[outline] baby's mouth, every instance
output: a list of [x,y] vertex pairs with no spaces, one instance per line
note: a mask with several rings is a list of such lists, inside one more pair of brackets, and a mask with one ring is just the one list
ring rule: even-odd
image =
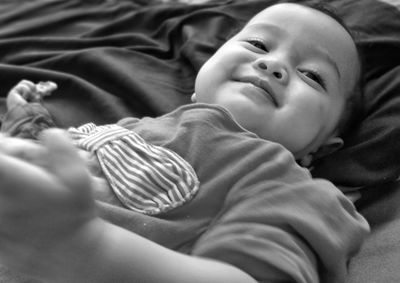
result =
[[242,77],[236,81],[238,81],[244,83],[249,83],[253,85],[253,86],[262,90],[265,96],[270,100],[271,100],[276,107],[280,107],[277,99],[276,94],[272,88],[267,80],[264,80],[256,76],[245,76],[247,77]]

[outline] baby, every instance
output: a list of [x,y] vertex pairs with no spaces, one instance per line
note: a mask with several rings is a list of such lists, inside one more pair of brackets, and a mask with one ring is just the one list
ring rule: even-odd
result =
[[[8,137],[2,137],[0,165],[0,222],[3,228],[0,232],[0,261],[9,266],[51,282],[334,282],[344,282],[349,259],[356,253],[368,231],[368,225],[349,200],[332,184],[323,180],[313,180],[307,170],[297,165],[296,160],[305,165],[341,147],[343,142],[339,135],[349,120],[351,101],[355,96],[361,69],[355,44],[345,27],[329,14],[317,9],[291,3],[270,6],[252,18],[243,29],[224,44],[200,69],[195,85],[194,104],[183,106],[158,118],[126,118],[113,125],[100,126],[89,124],[69,131],[75,145],[94,156],[115,195],[129,211],[133,226],[127,230],[98,217],[92,193],[97,191],[96,183],[91,182],[84,163],[62,130],[46,130],[39,134],[42,144]],[[176,167],[166,166],[178,176],[165,187],[152,188],[149,178],[167,170],[155,159],[160,155]],[[137,187],[135,178],[143,172],[128,166],[138,160],[151,160],[143,168],[148,174]]]

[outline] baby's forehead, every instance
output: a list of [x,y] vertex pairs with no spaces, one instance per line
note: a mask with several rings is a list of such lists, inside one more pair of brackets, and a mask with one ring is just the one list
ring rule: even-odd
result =
[[[279,27],[283,30],[296,28],[300,30],[302,29],[321,30],[320,36],[322,37],[330,36],[326,32],[326,28],[340,27],[345,35],[349,33],[338,20],[327,14],[311,7],[293,3],[282,3],[280,4],[276,4],[264,9],[250,19],[244,28],[246,28],[258,25],[274,26]],[[295,36],[300,36],[305,34],[298,34]]]
[[309,13],[312,11],[322,12],[311,7],[306,6],[301,4],[293,3],[278,3],[280,4],[275,4],[267,7],[256,14],[247,22],[251,23],[258,20],[258,18],[261,18],[265,16],[279,15],[280,14],[289,19],[293,19],[292,16],[294,15],[298,15],[307,13],[308,18],[309,17],[313,15]]

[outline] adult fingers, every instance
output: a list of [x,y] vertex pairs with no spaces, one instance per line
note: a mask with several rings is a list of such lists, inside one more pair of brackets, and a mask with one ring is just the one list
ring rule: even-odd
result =
[[41,137],[43,143],[47,150],[47,158],[48,170],[58,177],[61,182],[68,187],[71,191],[76,193],[83,197],[86,195],[87,197],[91,195],[91,181],[85,164],[79,155],[77,150],[73,145],[70,139],[64,130],[56,129],[49,129],[44,131]]
[[54,185],[54,181],[49,174],[47,174],[43,168],[6,154],[0,153],[0,195],[1,201],[8,200],[12,198],[14,202],[18,202],[22,200],[27,200],[30,198],[34,198],[39,197],[44,192],[49,190],[52,191],[57,190]]
[[43,156],[46,150],[43,146],[36,142],[35,141],[18,138],[9,137],[0,134],[0,152],[32,163],[39,166],[45,166],[44,162]]

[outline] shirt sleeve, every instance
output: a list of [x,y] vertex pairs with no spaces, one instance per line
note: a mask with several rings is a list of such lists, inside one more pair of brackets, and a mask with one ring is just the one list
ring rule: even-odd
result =
[[241,269],[251,275],[259,282],[343,282],[347,273],[348,260],[359,250],[363,240],[369,232],[369,226],[365,220],[356,210],[353,204],[333,185],[327,181],[310,179],[289,184],[281,180],[263,180],[262,176],[265,168],[259,170],[232,189],[226,200],[224,207],[220,215],[196,243],[192,251],[194,255],[212,258],[229,263]]

